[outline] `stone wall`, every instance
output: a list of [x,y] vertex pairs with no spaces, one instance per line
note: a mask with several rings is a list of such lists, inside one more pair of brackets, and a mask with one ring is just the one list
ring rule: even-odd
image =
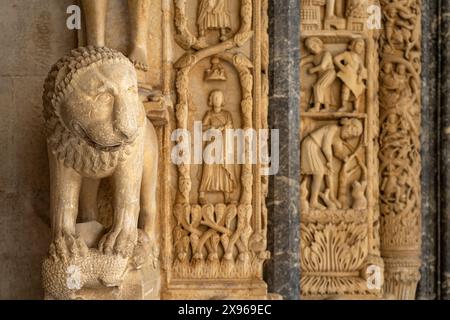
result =
[[40,299],[44,296],[41,289],[40,274],[42,260],[47,250],[49,241],[48,196],[48,164],[45,141],[41,99],[43,82],[52,64],[76,45],[76,33],[66,29],[66,9],[74,0],[0,0],[0,115],[0,140],[2,159],[0,166],[0,299]]

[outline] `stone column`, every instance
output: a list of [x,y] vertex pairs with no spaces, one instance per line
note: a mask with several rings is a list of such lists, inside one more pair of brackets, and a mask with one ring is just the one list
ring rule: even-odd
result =
[[440,92],[441,96],[440,105],[441,138],[439,147],[441,167],[439,188],[441,201],[440,206],[440,211],[442,231],[441,242],[442,263],[441,268],[441,299],[450,300],[450,160],[450,104],[449,93],[450,81],[448,75],[450,71],[450,60],[449,51],[450,47],[448,29],[450,26],[450,5],[449,1],[441,1],[440,16],[441,22],[439,30],[441,35],[440,44],[441,65],[440,74]]
[[280,144],[279,153],[280,170],[277,175],[270,177],[270,188],[267,205],[269,212],[268,245],[273,257],[266,264],[265,274],[270,292],[281,294],[284,299],[299,299],[299,289],[298,285],[300,278],[299,255],[299,183],[300,179],[299,122],[299,71],[298,67],[299,55],[299,1],[295,0],[270,0],[269,11],[270,19],[270,73],[271,85],[270,92],[269,125],[271,129],[279,129]]
[[422,31],[423,35],[422,42],[423,49],[422,64],[424,71],[421,76],[422,82],[422,131],[421,136],[422,178],[422,255],[421,278],[417,290],[416,298],[423,300],[435,300],[438,296],[438,289],[437,280],[439,269],[438,265],[439,261],[438,246],[439,240],[439,222],[437,197],[439,188],[438,183],[439,156],[437,152],[439,135],[438,126],[439,101],[438,96],[438,90],[440,83],[437,71],[439,67],[438,54],[438,12],[439,6],[436,1],[423,1],[422,6]]

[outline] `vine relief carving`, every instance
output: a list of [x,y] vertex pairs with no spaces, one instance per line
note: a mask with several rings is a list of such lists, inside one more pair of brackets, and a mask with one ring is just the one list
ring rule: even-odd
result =
[[386,293],[398,299],[414,299],[417,285],[420,278],[419,272],[421,251],[421,201],[420,174],[421,170],[420,147],[420,127],[421,97],[420,91],[421,53],[421,1],[393,1],[381,0],[385,29],[381,34],[380,49],[381,62],[379,102],[380,101],[380,158],[381,222],[382,253],[386,264]]

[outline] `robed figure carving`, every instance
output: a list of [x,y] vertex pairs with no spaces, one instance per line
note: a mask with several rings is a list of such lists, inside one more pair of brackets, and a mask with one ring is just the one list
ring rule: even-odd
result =
[[215,152],[219,151],[214,146],[221,146],[220,154],[209,154],[210,159],[206,159],[203,168],[202,177],[199,192],[199,201],[202,205],[207,203],[206,197],[206,193],[213,192],[223,192],[225,203],[230,203],[231,199],[231,195],[236,188],[236,179],[233,165],[226,163],[227,146],[226,137],[226,130],[233,129],[233,122],[231,113],[223,109],[224,105],[224,94],[220,91],[214,91],[210,94],[209,101],[209,105],[212,109],[207,112],[203,120],[203,131],[209,131],[213,136],[221,135],[222,141],[218,144],[214,136],[206,147],[206,151],[209,147]]
[[198,18],[197,22],[199,31],[200,38],[204,38],[207,30],[220,30],[220,40],[223,41],[227,40],[227,34],[231,28],[231,18],[229,9],[228,4],[228,0],[200,0],[198,14]]
[[332,94],[331,87],[337,76],[333,62],[333,58],[331,53],[325,49],[323,41],[316,37],[310,37],[305,42],[305,46],[311,54],[302,58],[300,63],[300,67],[310,63],[314,66],[308,69],[308,74],[317,74],[317,80],[313,87],[313,91],[314,107],[307,111],[314,111],[316,112],[321,111],[322,104],[324,107],[323,111],[329,111],[332,100]]

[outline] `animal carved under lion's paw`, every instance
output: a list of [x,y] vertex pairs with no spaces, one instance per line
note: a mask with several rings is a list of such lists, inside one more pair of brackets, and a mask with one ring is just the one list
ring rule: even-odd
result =
[[72,300],[81,298],[81,290],[85,288],[92,288],[119,287],[125,276],[129,265],[128,259],[124,258],[119,255],[104,255],[95,249],[89,249],[85,256],[75,255],[69,256],[62,258],[50,255],[43,261],[42,276],[43,286],[46,293],[47,299]]

